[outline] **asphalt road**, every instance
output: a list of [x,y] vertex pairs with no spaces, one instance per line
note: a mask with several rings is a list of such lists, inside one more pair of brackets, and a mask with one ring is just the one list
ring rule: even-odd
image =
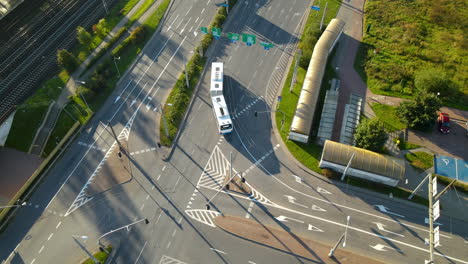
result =
[[[257,42],[272,42],[276,46],[267,52],[259,45],[248,47],[242,43],[231,43],[223,39],[217,40],[208,54],[209,60],[225,62],[225,94],[234,124],[234,132],[226,137],[218,135],[209,97],[209,70],[204,75],[181,135],[169,160],[163,163],[158,152],[155,126],[158,115],[155,109],[165,98],[182,69],[184,60],[201,36],[194,34],[201,25],[206,25],[215,12],[214,1],[197,1],[186,4],[182,1],[174,1],[162,30],[155,35],[134,66],[120,81],[116,91],[90,125],[77,139],[98,148],[90,148],[75,143],[51,171],[31,200],[31,206],[21,208],[17,216],[0,238],[0,259],[10,263],[51,263],[58,259],[67,260],[59,262],[78,263],[85,255],[71,235],[88,236],[84,245],[91,250],[97,250],[96,239],[110,230],[143,218],[151,220],[148,225],[140,224],[107,236],[102,242],[120,246],[115,263],[311,263],[311,261],[230,235],[214,226],[212,220],[218,214],[231,214],[278,226],[304,236],[333,245],[346,229],[346,217],[350,216],[346,248],[390,263],[416,263],[428,258],[427,247],[423,242],[428,235],[424,221],[427,211],[420,207],[339,183],[333,183],[298,166],[276,138],[269,112],[277,95],[283,72],[286,68],[296,36],[294,32],[309,5],[308,1],[239,1],[223,28],[224,32],[250,33],[257,35]],[[129,152],[128,169],[120,173],[131,173],[131,180],[100,193],[90,195],[88,188],[105,175],[101,170],[118,150],[116,142],[100,122],[105,124],[109,121]],[[437,221],[441,223],[441,246],[436,249],[447,258],[437,257],[438,263],[467,263],[466,238],[467,222],[442,217]],[[222,181],[222,174],[230,169],[231,152],[233,173],[242,173],[255,191],[251,197],[222,192],[212,200],[210,212],[205,207],[206,201],[215,195]]]

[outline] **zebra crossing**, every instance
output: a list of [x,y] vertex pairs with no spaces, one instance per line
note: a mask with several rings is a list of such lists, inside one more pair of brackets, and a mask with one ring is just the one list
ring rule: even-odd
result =
[[257,98],[244,108],[231,117],[232,120],[234,120],[241,116],[243,114],[247,111],[254,105],[259,101],[263,99],[263,97],[259,97]]
[[194,209],[190,210],[185,210],[185,213],[193,219],[197,221],[212,227],[216,227],[216,226],[213,219],[218,216],[222,215],[220,212],[208,210],[200,209]]
[[159,263],[160,264],[187,264],[187,263],[177,259],[167,256],[168,255],[163,255]]

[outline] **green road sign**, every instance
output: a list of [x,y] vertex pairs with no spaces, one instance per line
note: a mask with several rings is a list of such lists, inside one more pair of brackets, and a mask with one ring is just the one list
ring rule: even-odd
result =
[[275,46],[273,45],[275,44],[262,42],[259,44],[263,46],[265,50],[269,50],[271,48]]
[[206,34],[210,33],[208,31],[208,28],[206,27],[201,27],[200,29],[202,33]]
[[242,41],[244,42],[249,46],[253,44],[256,44],[256,36],[251,34],[244,34],[246,33],[242,34]]
[[216,28],[214,27],[210,30],[212,31],[212,35],[216,38],[219,38],[221,35],[221,28]]
[[228,38],[233,42],[238,41],[240,39],[240,35],[235,33],[228,33]]

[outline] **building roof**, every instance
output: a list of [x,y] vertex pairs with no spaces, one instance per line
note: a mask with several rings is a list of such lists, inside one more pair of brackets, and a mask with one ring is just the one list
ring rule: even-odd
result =
[[400,180],[405,176],[405,164],[403,160],[364,149],[328,140],[325,143],[322,155],[322,160],[337,164],[344,166],[346,167],[353,153],[356,153],[351,163],[351,168]]

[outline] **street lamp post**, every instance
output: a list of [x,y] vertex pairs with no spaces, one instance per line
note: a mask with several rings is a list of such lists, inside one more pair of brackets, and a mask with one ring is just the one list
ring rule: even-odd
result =
[[109,253],[105,248],[105,246],[101,243],[101,239],[106,236],[117,231],[121,230],[125,228],[129,231],[129,227],[133,225],[137,224],[141,222],[145,222],[146,225],[147,223],[148,225],[149,221],[146,217],[145,219],[142,219],[129,224],[121,227],[114,230],[112,230],[104,234],[100,237],[98,239],[97,244],[99,245],[99,249],[109,254]]
[[0,209],[8,208],[19,207],[23,206],[27,204],[28,203],[24,202],[20,204],[19,204],[4,206],[0,206]]
[[328,255],[328,257],[332,258],[335,251],[343,239],[344,237],[343,247],[347,246],[346,245],[346,241],[347,233],[350,217],[351,216],[347,216],[347,221],[345,229],[345,231],[334,246],[330,251]]
[[[85,98],[82,93],[79,93],[81,97],[85,103],[88,109],[91,109],[88,104]],[[75,82],[83,85],[87,83],[83,81],[82,81],[77,81]]]
[[83,239],[85,240],[89,237],[85,236],[80,236],[72,235],[72,236],[75,241],[80,247],[83,251],[85,251],[88,256],[92,259],[94,263],[98,264],[100,263],[86,248],[78,239]]
[[120,55],[119,57],[115,58],[117,57],[113,57],[113,60],[118,74],[118,78],[122,77],[121,76],[118,66],[116,62],[116,60],[120,60]]

